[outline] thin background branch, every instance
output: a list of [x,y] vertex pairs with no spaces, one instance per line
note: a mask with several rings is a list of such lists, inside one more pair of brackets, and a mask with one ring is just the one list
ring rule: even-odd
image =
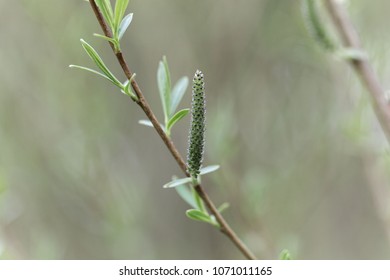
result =
[[[369,63],[368,58],[350,59],[349,63],[368,91],[371,97],[371,103],[377,118],[389,143],[390,141],[390,107],[388,101],[386,100],[384,91],[375,72]],[[383,178],[376,169],[377,165],[374,159],[365,152],[364,161],[370,187],[378,214],[385,227],[387,237],[390,243],[390,225],[388,201],[388,193],[387,186],[383,186],[379,178]],[[363,51],[360,39],[351,21],[345,8],[334,0],[325,0],[326,7],[343,42],[345,48],[349,48]]]
[[[349,59],[350,64],[357,75],[370,94],[373,108],[379,122],[388,141],[390,142],[390,107],[385,97],[384,91],[379,81],[379,79],[369,63],[368,58]],[[337,30],[343,41],[344,47],[347,48],[363,51],[359,37],[349,17],[347,12],[341,4],[337,4],[335,0],[325,0],[325,3],[331,17]]]

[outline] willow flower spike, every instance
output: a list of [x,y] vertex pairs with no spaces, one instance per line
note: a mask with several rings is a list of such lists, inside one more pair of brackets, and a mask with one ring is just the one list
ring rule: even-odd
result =
[[191,113],[191,124],[189,136],[189,144],[187,156],[188,171],[195,182],[197,182],[200,173],[200,169],[202,165],[204,148],[205,136],[205,96],[204,79],[202,71],[197,70],[195,74],[193,79]]

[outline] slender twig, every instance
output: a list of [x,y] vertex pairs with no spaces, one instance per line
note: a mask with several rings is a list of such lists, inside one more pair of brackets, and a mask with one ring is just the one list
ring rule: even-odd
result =
[[[384,91],[377,76],[370,65],[368,60],[365,56],[361,58],[350,60],[350,64],[370,94],[373,108],[377,118],[389,143],[390,141],[390,107],[388,102],[385,97]],[[344,7],[333,0],[325,0],[326,6],[337,30],[342,38],[345,47],[355,49],[362,51],[360,39]],[[371,156],[366,155],[365,157],[366,169],[371,188],[370,188],[378,211],[379,217],[384,223],[388,239],[390,242],[390,225],[388,201],[388,192],[381,184],[378,180],[378,174],[374,167],[374,162]]]
[[[390,108],[385,96],[384,91],[375,72],[373,70],[366,56],[349,60],[350,64],[370,94],[373,108],[378,120],[387,139],[390,143]],[[337,30],[343,41],[344,47],[362,51],[360,39],[346,11],[342,5],[335,2],[335,0],[325,0],[325,3],[331,17]]]
[[[165,144],[179,166],[186,176],[189,176],[186,163],[185,162],[172,141],[163,130],[147,101],[135,79],[132,79],[131,85],[138,98],[136,102],[141,108],[152,123],[155,129]],[[194,188],[198,194],[202,199],[211,213],[214,215],[220,227],[220,231],[226,235],[230,239],[246,258],[254,260],[256,257],[246,246],[232,229],[220,213],[201,185],[194,186]],[[112,34],[105,21],[99,9],[94,0],[89,1],[97,19],[106,37],[112,37]],[[132,72],[124,58],[123,53],[119,50],[115,51],[114,45],[110,43],[111,46],[123,71],[128,79],[130,80],[132,76]]]

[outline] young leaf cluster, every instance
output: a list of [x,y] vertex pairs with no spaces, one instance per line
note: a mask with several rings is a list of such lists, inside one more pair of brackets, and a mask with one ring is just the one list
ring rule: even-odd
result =
[[[165,56],[159,63],[157,74],[157,79],[158,87],[164,115],[164,125],[161,125],[168,136],[171,136],[171,131],[174,125],[179,121],[185,117],[189,112],[189,108],[182,109],[176,112],[177,108],[185,93],[187,89],[189,81],[188,82],[188,77],[181,77],[176,83],[172,89],[171,82],[170,73],[167,60]],[[140,120],[139,123],[148,126],[153,127],[150,121],[146,120]]]
[[95,1],[105,20],[109,26],[111,30],[112,34],[112,38],[99,34],[93,34],[96,36],[104,39],[110,42],[114,45],[115,53],[120,52],[120,41],[131,22],[133,17],[132,13],[125,15],[126,9],[128,5],[129,0],[117,0],[115,4],[115,8],[113,10],[112,8],[110,0],[97,0]]

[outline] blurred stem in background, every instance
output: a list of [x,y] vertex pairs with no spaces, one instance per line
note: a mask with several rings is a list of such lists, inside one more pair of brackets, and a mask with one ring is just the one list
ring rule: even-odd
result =
[[[335,47],[318,13],[318,1],[314,0],[303,0],[306,16],[306,20],[315,38],[326,50],[335,51],[339,51],[338,54],[348,62],[369,94],[373,110],[389,143],[390,143],[390,106],[384,90],[377,75],[368,61],[368,57],[365,51],[362,47],[361,41],[343,4],[335,0],[323,0],[335,28],[342,41],[342,47]],[[374,177],[379,177],[377,165],[366,150],[364,160],[369,181],[370,190],[372,193],[379,217],[385,227],[389,244],[390,244],[390,219],[388,203],[389,203],[389,195],[388,186],[380,184]]]

